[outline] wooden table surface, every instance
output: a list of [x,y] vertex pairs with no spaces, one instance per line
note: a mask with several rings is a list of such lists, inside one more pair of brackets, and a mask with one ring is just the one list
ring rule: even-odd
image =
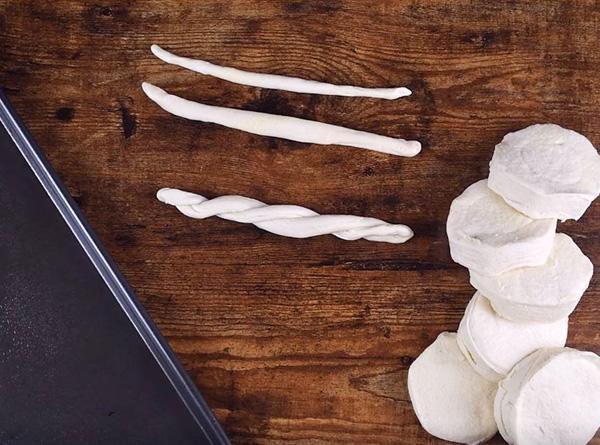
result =
[[[538,122],[553,122],[577,130],[600,147],[600,5],[593,1],[341,1],[101,0],[97,2],[0,0],[0,82],[78,203],[216,413],[235,444],[440,444],[419,426],[407,395],[406,378],[409,363],[444,330],[455,330],[472,292],[466,270],[451,261],[444,227],[450,203],[467,185],[486,176],[493,149],[505,133]],[[153,198],[158,187],[179,187],[207,195],[242,194],[272,203],[295,203],[322,212],[371,216],[412,225],[417,236],[405,245],[343,241],[331,236],[300,240],[278,237],[249,226],[217,219],[191,220]],[[297,116],[422,141],[425,149],[416,158],[403,158],[347,147],[310,145],[257,136],[170,116],[144,97],[139,86],[144,79],[185,97],[206,103]],[[170,66],[153,57],[148,47],[155,42],[177,53],[245,69],[367,86],[409,86],[415,94],[398,101],[304,95],[239,86]],[[596,276],[570,323],[569,346],[600,352],[600,274]],[[560,224],[559,229],[571,235],[596,265],[600,267],[600,205],[597,201],[579,222]]]

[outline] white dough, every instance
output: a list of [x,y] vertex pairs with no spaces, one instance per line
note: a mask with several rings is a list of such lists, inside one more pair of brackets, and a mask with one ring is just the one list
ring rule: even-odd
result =
[[496,434],[497,430],[493,413],[493,403],[497,385],[479,376],[469,364],[457,346],[455,333],[444,332],[427,348],[420,355],[409,368],[408,377],[408,388],[414,411],[424,429],[433,436],[449,441],[467,444],[478,444],[486,441]]
[[151,46],[151,50],[155,56],[168,63],[180,66],[196,72],[217,77],[235,83],[257,87],[290,91],[294,92],[327,95],[372,97],[392,100],[410,95],[411,91],[407,87],[384,88],[368,88],[345,85],[337,85],[287,76],[250,72],[228,67],[216,65],[206,61],[178,56],[167,51],[155,44]]
[[148,83],[143,83],[142,88],[146,95],[164,110],[175,115],[192,120],[213,123],[255,134],[281,138],[301,142],[320,144],[324,145],[331,144],[342,145],[366,149],[395,155],[413,157],[421,151],[421,144],[417,141],[409,141],[309,120],[286,116],[214,106],[187,100],[177,96],[169,94],[162,89]]
[[226,195],[211,199],[192,193],[170,188],[163,188],[157,192],[157,198],[162,202],[174,206],[185,215],[192,218],[202,219],[214,216],[243,223],[250,223],[264,230],[283,236],[298,238],[305,238],[319,235],[330,234],[345,240],[354,240],[363,238],[372,241],[395,243],[402,243],[412,238],[413,232],[408,226],[401,224],[391,224],[375,218],[346,215],[321,215],[307,208],[294,205],[269,205],[255,199],[234,195]]
[[568,317],[552,322],[520,322],[510,321],[498,315],[492,308],[488,299],[477,291],[466,308],[458,330],[457,337],[458,345],[476,371],[490,381],[499,381],[512,369],[514,365],[526,356],[538,349],[544,347],[561,347],[565,345],[568,331]]
[[588,286],[593,273],[593,264],[581,251],[572,239],[566,234],[559,233],[555,235],[554,244],[547,262],[540,266],[518,268],[496,276],[487,276],[470,269],[470,280],[472,285],[490,299],[492,305],[496,312],[508,319],[520,321],[552,321],[561,319],[568,316],[575,308]]
[[544,348],[533,353],[516,365],[508,376],[499,385],[494,408],[496,421],[503,437],[509,444],[524,445],[584,445],[591,440],[600,426],[600,358],[595,353],[578,351],[570,348]]
[[516,211],[505,203],[502,198],[487,187],[487,180],[481,180],[471,185],[458,197],[452,202],[447,222],[447,231],[452,259],[458,263],[468,268],[487,275],[497,275],[518,267],[540,265],[546,262],[553,244],[557,220],[553,219],[534,220]]
[[496,147],[490,164],[489,187],[501,195],[512,207],[533,218],[579,219],[591,203],[600,194],[600,156],[587,138],[577,132],[552,124],[537,124],[506,135]]

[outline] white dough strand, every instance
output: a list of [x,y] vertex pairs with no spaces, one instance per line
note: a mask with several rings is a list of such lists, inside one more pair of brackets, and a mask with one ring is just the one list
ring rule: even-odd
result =
[[230,195],[209,199],[199,195],[175,189],[163,188],[157,192],[157,198],[162,202],[175,206],[180,212],[189,217],[200,219],[216,216],[225,219],[243,223],[250,223],[264,230],[283,236],[298,238],[305,238],[321,235],[330,234],[345,240],[354,240],[363,238],[367,240],[392,243],[404,243],[413,236],[413,232],[408,226],[401,224],[391,224],[381,220],[373,218],[347,215],[321,215],[309,209],[293,205],[269,205],[257,200],[240,196]]
[[213,123],[255,134],[281,138],[300,142],[327,145],[331,144],[349,146],[402,156],[412,157],[419,153],[422,145],[417,141],[408,141],[319,122],[286,116],[207,105],[185,99],[168,93],[162,89],[148,83],[143,83],[142,87],[145,94],[167,112],[187,119]]
[[405,87],[385,88],[367,88],[345,85],[337,85],[287,76],[250,72],[228,67],[216,65],[209,62],[175,55],[155,44],[151,46],[151,50],[155,56],[167,63],[183,67],[192,71],[226,80],[234,83],[256,87],[289,91],[302,93],[358,97],[368,97],[392,100],[411,95],[411,90]]

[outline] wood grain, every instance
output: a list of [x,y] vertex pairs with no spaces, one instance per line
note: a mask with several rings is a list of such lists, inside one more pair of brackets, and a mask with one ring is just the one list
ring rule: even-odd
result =
[[[444,223],[451,200],[469,184],[486,176],[493,147],[505,133],[535,122],[555,122],[583,133],[600,146],[600,75],[600,6],[594,1],[347,1],[184,0],[138,1],[129,0],[67,1],[0,0],[0,82],[93,226],[217,414],[235,444],[440,444],[419,427],[406,391],[406,371],[411,362],[442,330],[455,330],[471,293],[466,270],[450,261]],[[283,239],[250,226],[217,219],[193,222],[154,200],[154,192],[161,186],[180,187],[211,196],[239,193],[272,203],[296,203],[324,213],[350,213],[406,223],[414,227],[417,236],[405,245],[342,241],[328,236],[303,240]],[[417,158],[407,159],[350,148],[313,146],[251,135],[169,116],[145,98],[139,87],[144,79],[183,96],[212,104],[291,115],[422,141],[425,149]],[[199,75],[162,63],[149,52],[151,42],[178,53],[244,69],[367,86],[410,86],[414,95],[398,101],[313,96],[250,88]],[[597,275],[570,322],[569,346],[600,352],[600,279]],[[600,204],[596,203],[579,222],[561,224],[559,229],[571,235],[596,265],[600,265]]]

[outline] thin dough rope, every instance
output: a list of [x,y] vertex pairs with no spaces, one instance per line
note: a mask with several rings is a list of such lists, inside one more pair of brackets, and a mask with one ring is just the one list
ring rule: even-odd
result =
[[330,234],[345,240],[355,240],[363,238],[370,241],[394,243],[403,243],[412,238],[413,232],[408,226],[401,224],[391,224],[381,220],[373,218],[348,215],[321,215],[309,209],[293,205],[269,205],[257,200],[245,197],[233,195],[221,196],[213,199],[176,189],[164,188],[157,192],[157,198],[162,202],[176,207],[182,213],[190,218],[203,219],[213,216],[242,223],[250,223],[264,230],[283,236],[298,238],[305,238],[321,235]]
[[319,122],[292,117],[207,105],[185,99],[168,93],[162,89],[148,83],[144,82],[142,88],[146,95],[166,111],[177,116],[193,120],[213,123],[255,134],[281,138],[300,142],[320,144],[335,144],[367,149],[395,155],[412,157],[420,152],[422,146],[419,142],[393,138]]
[[385,88],[368,88],[345,85],[337,85],[287,76],[250,72],[228,67],[213,64],[207,61],[178,56],[169,52],[155,44],[151,46],[151,50],[155,56],[167,63],[183,67],[192,71],[226,80],[234,83],[262,88],[275,89],[302,93],[356,97],[368,97],[392,100],[411,95],[411,90],[405,87]]

